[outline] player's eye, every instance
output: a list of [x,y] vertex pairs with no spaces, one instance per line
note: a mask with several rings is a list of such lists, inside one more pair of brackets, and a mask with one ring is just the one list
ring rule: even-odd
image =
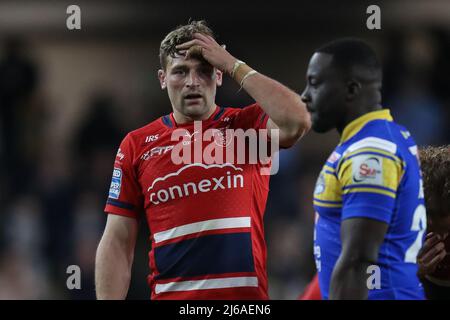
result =
[[318,83],[316,79],[309,79],[309,82],[310,86],[315,87],[316,87]]
[[184,75],[185,73],[185,71],[181,69],[174,69],[172,72],[172,74],[179,75]]
[[200,73],[207,76],[211,76],[213,72],[213,69],[212,68],[204,67],[206,68],[201,68],[200,71]]

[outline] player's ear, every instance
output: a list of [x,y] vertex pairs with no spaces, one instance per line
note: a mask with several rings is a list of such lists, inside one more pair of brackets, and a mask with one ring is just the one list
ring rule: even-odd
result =
[[166,83],[166,74],[164,70],[160,69],[158,71],[158,78],[160,82],[161,88],[161,89],[165,90],[167,86]]
[[222,71],[221,71],[218,69],[216,69],[216,84],[217,86],[221,86],[222,84],[223,79],[223,75]]
[[347,98],[348,100],[352,100],[357,96],[358,96],[362,88],[361,83],[355,80],[352,80],[348,81],[346,86],[347,88]]

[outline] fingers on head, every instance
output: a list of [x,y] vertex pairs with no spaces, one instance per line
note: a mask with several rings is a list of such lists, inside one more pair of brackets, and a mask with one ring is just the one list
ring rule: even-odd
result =
[[188,55],[201,55],[202,53],[202,49],[204,49],[200,46],[198,45],[194,45],[190,47],[188,51]]
[[437,235],[435,234],[429,238],[426,239],[424,245],[425,246],[427,247],[434,246],[441,241],[440,237]]
[[436,244],[438,245],[423,247],[418,257],[418,262],[421,263],[426,263],[432,260],[437,256],[444,254],[444,257],[446,253],[444,243],[440,242]]

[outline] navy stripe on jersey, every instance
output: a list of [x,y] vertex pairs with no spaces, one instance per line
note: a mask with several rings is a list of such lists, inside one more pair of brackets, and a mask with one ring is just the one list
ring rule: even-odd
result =
[[217,113],[213,119],[215,121],[219,119],[220,119],[220,118],[223,114],[225,112],[225,108],[221,107],[220,108],[220,109],[218,113]]
[[344,190],[356,188],[371,188],[383,190],[395,193],[398,191],[384,186],[369,184],[351,184],[353,185],[348,185],[343,187],[342,189]]
[[334,201],[326,200],[322,200],[315,198],[314,197],[314,201],[316,201],[320,203],[329,204],[342,204],[342,201]]
[[393,157],[390,156],[383,153],[381,153],[373,151],[360,151],[362,152],[357,152],[357,153],[350,156],[344,158],[345,162],[346,161],[355,157],[362,155],[375,155],[383,157],[391,160],[395,162],[396,161],[398,161],[398,158],[397,160]]
[[173,127],[173,124],[171,120],[169,115],[166,115],[162,117],[162,120],[165,125],[169,127]]
[[260,118],[260,122],[259,125],[262,125],[266,118],[267,117],[269,116],[265,113],[263,113]]
[[237,233],[209,235],[182,241],[155,248],[154,254],[155,258],[156,266],[160,274],[155,277],[157,279],[165,279],[179,277],[201,276],[205,275],[242,272],[255,272],[252,248],[251,233],[246,232],[244,233]]
[[107,204],[108,204],[121,208],[126,209],[130,209],[130,210],[134,209],[134,205],[116,200],[109,198],[107,200]]

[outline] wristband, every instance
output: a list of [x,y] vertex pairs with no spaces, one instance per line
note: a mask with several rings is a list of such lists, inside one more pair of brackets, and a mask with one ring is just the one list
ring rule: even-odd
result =
[[250,70],[242,79],[240,83],[240,87],[242,88],[245,80],[249,77],[253,75],[258,73],[258,72],[254,70]]
[[230,74],[233,79],[234,77],[234,76],[236,72],[239,67],[240,66],[246,64],[246,63],[240,60],[236,60],[234,64],[233,68]]

